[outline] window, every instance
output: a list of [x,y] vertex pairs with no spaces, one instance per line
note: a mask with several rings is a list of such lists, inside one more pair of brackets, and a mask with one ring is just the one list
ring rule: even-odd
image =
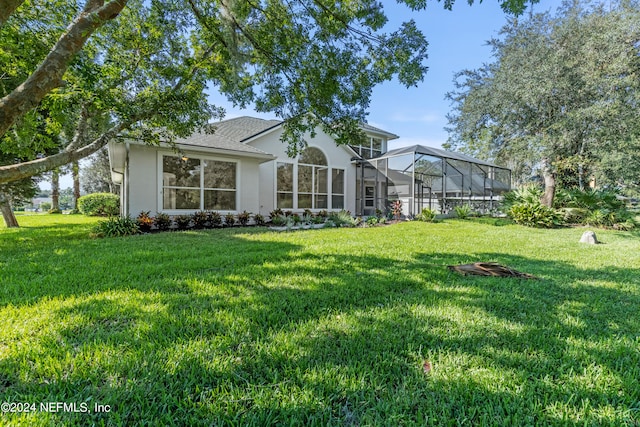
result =
[[174,156],[163,156],[162,162],[163,182],[163,209],[172,210],[195,210],[199,209],[214,210],[236,210],[236,163],[230,162],[178,157]]
[[371,141],[371,157],[374,158],[380,156],[382,153],[382,139],[378,138],[373,138],[372,136]]
[[231,162],[203,160],[204,186],[204,210],[236,210],[236,164]]
[[276,207],[283,209],[328,209],[330,205],[332,209],[344,209],[345,203],[345,169],[330,168],[326,157],[320,149],[313,147],[308,147],[300,155],[297,163],[290,163],[278,162],[276,166]]
[[293,208],[293,164],[279,162],[277,165],[277,207],[284,209],[289,208],[289,209]]
[[298,209],[326,209],[328,206],[328,170],[326,157],[319,149],[312,147],[307,147],[300,156],[298,167]]
[[377,157],[383,154],[383,141],[381,138],[371,137],[367,137],[361,145],[357,145],[351,146],[361,157],[365,159],[369,159]]
[[332,209],[344,209],[344,193],[345,171],[342,169],[332,169]]

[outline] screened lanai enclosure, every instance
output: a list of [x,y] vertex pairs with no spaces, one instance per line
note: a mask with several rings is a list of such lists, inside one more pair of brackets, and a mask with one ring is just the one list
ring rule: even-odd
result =
[[423,208],[428,208],[442,214],[448,214],[455,206],[468,205],[476,212],[488,213],[496,208],[502,194],[510,190],[511,173],[509,169],[462,154],[419,145],[389,151],[378,158],[358,160],[356,195],[356,214],[363,216],[375,215],[377,210],[386,212],[393,201],[402,200],[403,216],[413,216],[421,212]]

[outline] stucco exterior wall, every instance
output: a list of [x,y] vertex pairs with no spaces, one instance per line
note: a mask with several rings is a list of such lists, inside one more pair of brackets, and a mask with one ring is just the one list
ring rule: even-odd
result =
[[[176,153],[168,149],[136,145],[131,145],[129,151],[128,184],[129,198],[128,214],[135,218],[141,211],[150,211],[153,216],[157,212],[163,212],[172,215],[192,213],[198,210],[171,210],[163,209],[162,202],[163,198],[162,179],[162,155],[176,156]],[[245,211],[256,213],[260,212],[260,179],[259,170],[260,160],[256,159],[221,155],[192,150],[184,150],[184,155],[188,157],[216,160],[232,161],[236,163],[236,186],[237,196],[235,213]]]
[[128,181],[128,199],[128,214],[135,218],[142,211],[150,211],[153,216],[157,210],[158,188],[156,180],[158,175],[156,156],[155,154],[156,148],[136,145],[130,145],[129,152],[129,161],[127,177]]
[[[297,164],[297,158],[289,158],[286,152],[288,146],[280,140],[282,129],[278,128],[247,142],[252,146],[266,152],[277,156],[277,160],[260,165],[260,182],[261,187],[260,196],[261,214],[268,215],[276,206],[276,172],[277,162],[284,162]],[[304,136],[309,147],[315,147],[321,150],[327,158],[329,168],[343,169],[345,173],[345,209],[355,213],[355,200],[356,168],[351,159],[353,155],[346,147],[337,146],[332,137],[319,130],[314,139],[308,134]],[[329,173],[329,191],[331,188],[331,177]]]

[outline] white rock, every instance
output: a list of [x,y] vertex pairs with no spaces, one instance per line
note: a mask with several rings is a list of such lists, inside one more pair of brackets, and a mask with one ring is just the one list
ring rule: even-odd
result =
[[591,231],[585,231],[582,236],[580,240],[581,243],[595,244],[599,243],[596,236],[595,232]]

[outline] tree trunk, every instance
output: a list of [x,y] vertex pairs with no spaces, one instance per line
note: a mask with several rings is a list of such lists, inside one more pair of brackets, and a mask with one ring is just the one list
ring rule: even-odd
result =
[[11,205],[9,198],[9,196],[3,193],[0,193],[0,208],[5,224],[9,228],[18,228],[19,226]]
[[0,26],[4,24],[7,20],[13,13],[25,0],[3,0],[0,4]]
[[543,173],[545,189],[544,187],[544,193],[541,199],[541,203],[545,206],[552,207],[555,195],[556,181],[556,174],[552,171],[550,163],[548,159],[544,159],[543,163],[542,171]]
[[72,164],[73,186],[73,206],[72,208],[74,213],[78,211],[78,200],[80,197],[80,187],[79,166],[79,162],[75,160]]
[[51,183],[51,195],[52,201],[51,212],[57,212],[60,210],[59,207],[59,170],[57,169],[52,170]]

